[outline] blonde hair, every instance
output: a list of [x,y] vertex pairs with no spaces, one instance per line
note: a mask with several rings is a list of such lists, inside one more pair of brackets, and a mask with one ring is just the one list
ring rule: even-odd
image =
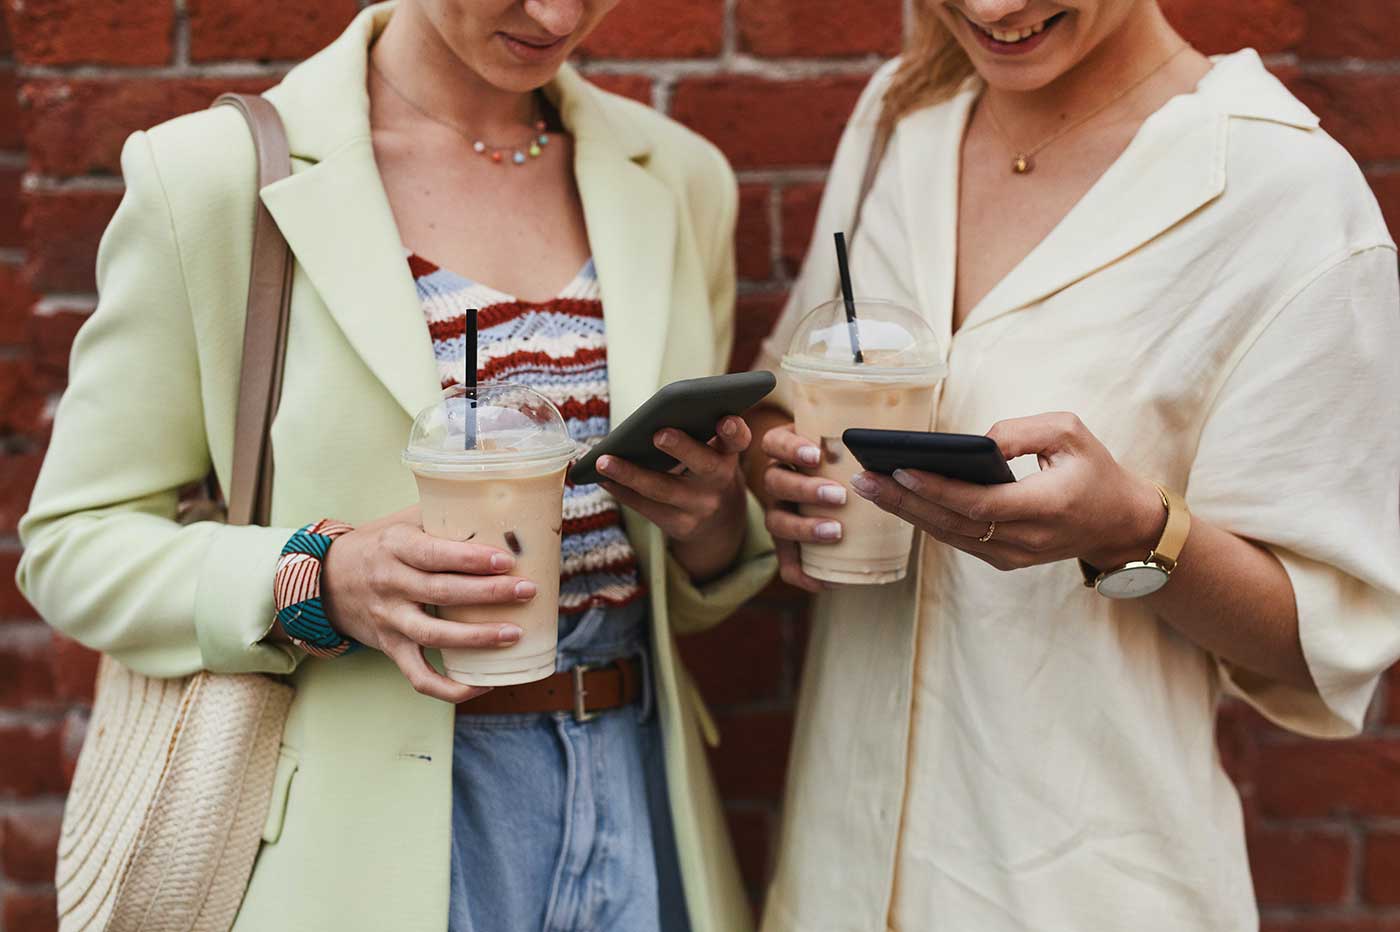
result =
[[936,0],[915,0],[913,7],[913,24],[898,67],[884,96],[879,128],[880,133],[889,133],[902,117],[915,110],[939,103],[953,96],[974,70],[971,61],[934,9]]

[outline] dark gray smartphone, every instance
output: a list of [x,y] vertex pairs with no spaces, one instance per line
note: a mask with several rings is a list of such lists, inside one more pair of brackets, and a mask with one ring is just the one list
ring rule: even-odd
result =
[[707,443],[715,434],[716,423],[725,416],[741,414],[767,396],[777,384],[773,373],[765,370],[683,380],[664,386],[597,444],[572,467],[568,477],[577,485],[596,483],[602,478],[596,471],[596,460],[603,455],[613,455],[647,469],[666,472],[677,464],[675,459],[655,447],[653,437],[661,429],[670,428],[682,431],[700,443]]
[[915,469],[959,480],[985,485],[1014,482],[1014,476],[995,442],[986,436],[947,433],[851,428],[843,432],[842,441],[866,470],[888,475],[897,469]]

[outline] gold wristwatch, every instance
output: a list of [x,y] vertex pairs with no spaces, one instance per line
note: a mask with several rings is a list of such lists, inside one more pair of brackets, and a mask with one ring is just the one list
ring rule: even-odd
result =
[[1157,488],[1167,512],[1167,520],[1159,541],[1144,560],[1132,562],[1102,572],[1081,559],[1079,563],[1086,587],[1093,588],[1102,596],[1115,599],[1140,598],[1156,592],[1166,585],[1182,551],[1190,530],[1190,513],[1185,501],[1178,495],[1158,485]]

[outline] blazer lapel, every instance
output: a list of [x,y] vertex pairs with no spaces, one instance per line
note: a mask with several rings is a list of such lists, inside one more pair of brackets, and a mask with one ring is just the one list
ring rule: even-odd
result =
[[564,121],[576,140],[575,171],[602,297],[608,342],[610,406],[615,424],[640,406],[659,386],[672,300],[672,281],[677,245],[677,211],[670,190],[643,167],[652,145],[636,127],[604,111],[596,90],[568,67],[563,68],[551,89]]
[[1034,304],[1070,286],[1146,244],[1224,192],[1228,117],[1191,96],[1176,97],[1150,118],[1122,156],[1046,238],[970,312],[961,330],[969,329]]
[[390,208],[380,180],[368,136],[341,147],[328,158],[264,189],[262,198],[289,243],[299,265],[354,348],[370,370],[411,417],[438,397],[440,388],[428,330]]

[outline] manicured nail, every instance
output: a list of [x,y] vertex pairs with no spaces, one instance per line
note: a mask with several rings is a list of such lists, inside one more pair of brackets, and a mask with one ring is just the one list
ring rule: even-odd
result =
[[532,582],[522,580],[516,584],[514,592],[517,599],[523,601],[527,601],[531,599],[536,595],[537,589],[536,585]]
[[852,486],[858,493],[867,498],[872,498],[877,494],[878,488],[878,484],[864,473],[860,473],[852,477],[850,481]]
[[606,455],[599,458],[596,462],[596,467],[599,472],[606,474],[611,473],[613,469],[613,461],[611,457]]
[[507,624],[501,625],[498,631],[498,640],[502,643],[513,643],[519,640],[523,634],[523,630],[515,625]]
[[893,479],[906,489],[914,490],[916,484],[916,480],[910,473],[902,469],[897,469],[892,474]]
[[674,434],[669,431],[662,431],[657,434],[655,441],[657,446],[663,448],[668,448],[673,446],[675,442]]
[[821,452],[818,447],[810,445],[804,445],[798,449],[797,454],[798,460],[805,465],[814,466],[820,465],[821,459]]
[[837,505],[844,504],[847,500],[847,496],[844,488],[839,485],[833,484],[821,486],[817,491],[817,496],[820,501],[830,504]]
[[814,528],[815,535],[819,540],[832,541],[839,540],[842,535],[842,527],[839,522],[831,521],[827,521],[819,524]]
[[736,435],[738,431],[737,426],[733,419],[726,418],[721,422],[719,430],[721,434],[726,437],[732,437]]
[[511,569],[514,564],[514,559],[509,555],[502,552],[499,552],[492,555],[490,559],[490,565],[492,569],[498,572],[503,572]]

